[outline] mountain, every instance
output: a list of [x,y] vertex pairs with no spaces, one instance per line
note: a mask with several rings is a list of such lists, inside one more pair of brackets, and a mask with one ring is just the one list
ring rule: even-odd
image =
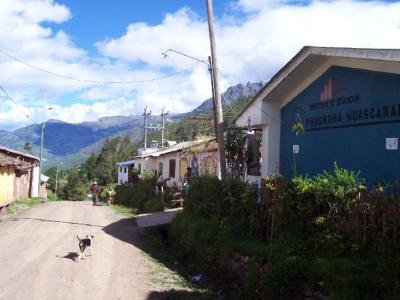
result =
[[[230,106],[235,105],[239,101],[240,101],[244,98],[251,97],[255,95],[265,84],[262,82],[252,83],[248,82],[247,84],[239,84],[228,88],[225,92],[221,94],[221,102],[223,106]],[[180,119],[184,118],[191,117],[200,113],[208,112],[213,110],[213,102],[211,98],[206,100],[200,105],[191,112],[185,113],[179,116]]]
[[[86,160],[90,153],[99,151],[106,138],[121,135],[128,135],[133,142],[139,142],[143,136],[142,128],[143,124],[143,117],[140,115],[133,115],[129,116],[117,116],[103,117],[96,121],[88,121],[76,124],[69,123],[58,120],[48,120],[45,125],[44,146],[44,156],[46,159],[45,166],[50,166],[62,161],[64,162],[64,167],[76,165]],[[34,124],[11,131],[0,130],[0,144],[15,149],[23,151],[25,143],[29,142],[32,146],[32,153],[39,156],[41,129],[41,124]],[[228,88],[226,92],[221,96],[223,106],[231,106],[236,104],[246,97],[250,97],[257,93],[263,85],[263,82],[253,83],[241,84]],[[170,115],[170,122],[177,122],[183,119],[191,117],[201,113],[211,112],[213,107],[212,100],[208,99],[192,111],[187,113]],[[148,120],[149,124],[157,124],[159,121],[159,116],[150,116]]]

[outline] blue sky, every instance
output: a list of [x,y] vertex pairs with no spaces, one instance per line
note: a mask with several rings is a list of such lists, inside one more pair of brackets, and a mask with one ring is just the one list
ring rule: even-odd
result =
[[[0,84],[19,105],[12,103],[5,95],[0,93],[0,129],[10,130],[47,119],[58,119],[68,122],[92,121],[105,116],[140,114],[146,105],[156,114],[165,106],[167,110],[175,112],[186,112],[196,107],[211,95],[208,70],[206,66],[173,53],[164,59],[160,53],[171,48],[205,60],[210,53],[205,0],[160,0],[156,1],[104,0],[0,0],[0,52],[0,69]],[[254,0],[214,0],[216,35],[220,71],[225,75],[221,79],[222,90],[234,84],[261,81],[266,81],[300,50],[305,45],[344,47],[389,48],[400,48],[400,39],[392,38],[400,36],[400,1],[378,1],[337,0],[321,1]],[[174,73],[178,75],[160,80],[150,80]]]
[[[95,50],[94,45],[97,41],[107,38],[119,37],[124,34],[126,29],[129,24],[139,22],[144,22],[150,25],[155,25],[160,23],[164,18],[166,13],[172,13],[183,7],[189,7],[203,18],[206,18],[206,12],[205,1],[201,0],[153,0],[149,1],[115,0],[61,0],[57,2],[65,5],[70,8],[72,12],[72,16],[71,20],[64,24],[56,25],[49,25],[56,30],[62,29],[68,32],[71,36],[73,41],[89,51]],[[226,10],[233,11],[230,7],[230,1],[217,0],[213,2],[214,8],[214,13],[217,17],[223,15]]]

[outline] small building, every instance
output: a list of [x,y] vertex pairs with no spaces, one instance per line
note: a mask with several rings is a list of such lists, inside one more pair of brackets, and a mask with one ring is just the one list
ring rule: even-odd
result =
[[116,164],[118,169],[117,171],[118,173],[117,179],[117,183],[120,185],[127,184],[125,183],[131,182],[132,170],[135,166],[135,160],[130,160],[128,161],[120,162]]
[[309,47],[305,47],[286,64],[254,97],[236,119],[236,124],[241,127],[260,130],[262,138],[261,157],[261,177],[278,172],[288,177],[295,175],[306,175],[313,176],[325,170],[332,170],[335,161],[341,167],[357,171],[370,184],[377,182],[388,182],[400,178],[399,164],[400,158],[399,140],[400,136],[400,50]]
[[183,186],[184,177],[187,171],[187,168],[190,167],[194,176],[208,174],[212,176],[217,175],[218,170],[217,169],[217,146],[214,138],[191,141],[174,144],[173,146],[164,148],[157,151],[146,152],[134,157],[138,169],[140,173],[139,177],[143,177],[145,172],[151,172],[155,173],[159,181],[166,181],[167,186],[177,185],[179,187]]
[[38,194],[39,166],[39,158],[29,154],[24,153],[4,147],[0,146],[0,207],[5,206],[15,201],[15,200],[30,197],[36,197]]

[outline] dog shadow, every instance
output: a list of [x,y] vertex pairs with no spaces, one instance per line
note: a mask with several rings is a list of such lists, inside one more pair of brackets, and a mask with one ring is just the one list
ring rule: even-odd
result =
[[76,252],[70,252],[64,256],[59,256],[57,255],[58,258],[62,258],[69,259],[75,262],[79,262],[78,261],[79,254]]

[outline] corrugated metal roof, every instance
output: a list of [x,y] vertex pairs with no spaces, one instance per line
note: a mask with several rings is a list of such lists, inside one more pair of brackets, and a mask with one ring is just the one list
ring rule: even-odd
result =
[[40,159],[37,157],[30,154],[25,153],[12,149],[5,147],[0,145],[0,151],[7,152],[5,153],[10,153],[23,156],[29,158],[39,161]]
[[16,167],[16,169],[20,170],[24,170],[28,169],[32,167],[32,164],[28,162],[20,160],[20,159],[15,157],[9,156],[3,153],[0,153],[0,166],[12,166]]
[[216,138],[209,138],[207,139],[203,139],[194,141],[190,141],[179,143],[173,146],[167,148],[161,149],[158,151],[134,157],[135,158],[157,157],[170,153],[175,152],[176,152],[196,146],[200,145],[200,144],[209,142],[215,139]]
[[135,160],[130,160],[128,161],[120,162],[116,163],[116,165],[121,166],[126,166],[133,165],[135,164]]

